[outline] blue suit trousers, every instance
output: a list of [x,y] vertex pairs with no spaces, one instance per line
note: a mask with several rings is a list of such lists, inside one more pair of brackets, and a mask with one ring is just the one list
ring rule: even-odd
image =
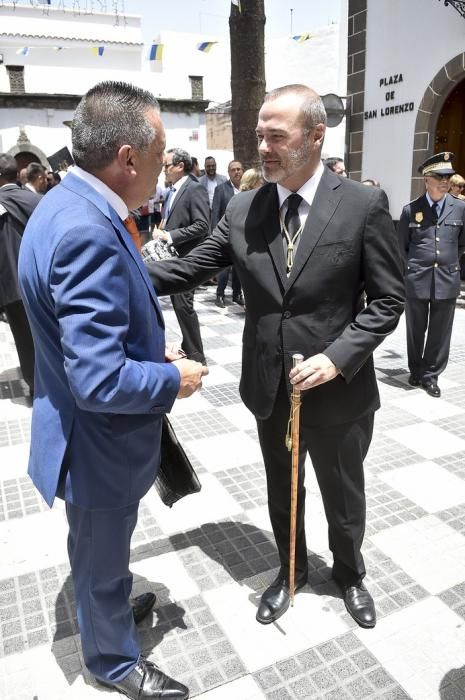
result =
[[106,510],[89,510],[67,503],[66,512],[69,524],[68,550],[74,586],[78,621],[85,664],[91,673],[101,680],[117,682],[129,674],[136,665],[140,652],[140,646],[129,598],[132,588],[132,575],[129,570],[130,542],[137,520],[139,501],[126,507]]

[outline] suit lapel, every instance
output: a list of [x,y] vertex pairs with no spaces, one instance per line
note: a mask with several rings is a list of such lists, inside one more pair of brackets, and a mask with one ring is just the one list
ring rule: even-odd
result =
[[129,234],[120,218],[114,210],[109,207],[111,221],[125,247],[137,265],[158,313],[164,325],[161,309],[148,274],[139,252],[135,246],[130,235]]
[[291,288],[314,249],[335,211],[342,197],[341,184],[338,177],[333,175],[326,167],[319,184],[303,230],[290,276],[286,280],[286,293]]
[[438,220],[438,224],[442,223],[452,212],[454,207],[455,202],[453,197],[451,195],[447,194],[442,213]]
[[182,199],[185,192],[189,185],[191,181],[189,177],[188,177],[181,187],[177,193],[173,202],[172,202],[165,226],[168,223],[173,212]]
[[276,185],[269,186],[267,197],[263,203],[264,217],[262,222],[263,232],[269,248],[270,254],[279,277],[284,289],[287,279],[283,243],[279,215],[279,202]]

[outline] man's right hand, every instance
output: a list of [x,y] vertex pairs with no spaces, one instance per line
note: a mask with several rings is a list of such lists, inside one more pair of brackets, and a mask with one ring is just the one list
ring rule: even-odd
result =
[[208,374],[209,371],[207,367],[198,362],[186,358],[182,358],[174,361],[180,373],[181,380],[179,390],[177,396],[178,399],[189,397],[196,391],[202,387],[202,377]]

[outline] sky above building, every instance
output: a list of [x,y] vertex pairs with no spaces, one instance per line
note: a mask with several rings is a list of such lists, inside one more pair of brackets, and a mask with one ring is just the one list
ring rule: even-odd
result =
[[[231,5],[230,0],[176,0],[169,2],[146,0],[124,0],[124,9],[128,14],[142,14],[144,41],[149,42],[162,30],[199,33],[204,33],[207,40],[212,40],[217,36],[222,36],[229,33],[228,21]],[[334,22],[339,23],[342,0],[325,0],[321,3],[314,0],[265,0],[266,30],[268,38],[305,33]],[[119,2],[120,11],[123,3]]]

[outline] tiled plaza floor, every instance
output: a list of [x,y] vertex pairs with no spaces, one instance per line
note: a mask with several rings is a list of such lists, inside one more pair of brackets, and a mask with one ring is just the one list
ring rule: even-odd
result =
[[[375,630],[360,630],[349,617],[329,576],[330,559],[322,504],[310,465],[307,471],[307,525],[311,581],[296,598],[295,606],[274,625],[260,626],[254,619],[259,596],[274,576],[278,564],[267,512],[264,475],[252,415],[242,406],[238,395],[243,309],[228,302],[225,311],[214,307],[214,286],[197,291],[196,299],[210,372],[199,395],[176,404],[171,421],[198,470],[203,490],[169,509],[162,505],[154,490],[143,500],[131,552],[136,593],[154,589],[158,599],[153,615],[140,626],[142,647],[162,668],[191,687],[191,696],[207,700],[281,700],[311,698],[330,700],[380,699],[387,700],[457,700],[465,698],[465,309],[457,309],[449,367],[441,379],[442,399],[434,399],[407,384],[404,322],[377,352],[375,359],[383,405],[377,415],[373,443],[366,462],[368,521],[364,550],[368,572],[367,583],[376,601],[379,619]],[[8,326],[0,322],[0,697],[4,700],[100,699],[112,691],[99,690],[83,669],[66,548],[67,527],[61,502],[50,511],[35,491],[26,474],[31,409],[18,376],[17,359]],[[177,325],[168,302],[163,301],[169,340],[177,339]]]

